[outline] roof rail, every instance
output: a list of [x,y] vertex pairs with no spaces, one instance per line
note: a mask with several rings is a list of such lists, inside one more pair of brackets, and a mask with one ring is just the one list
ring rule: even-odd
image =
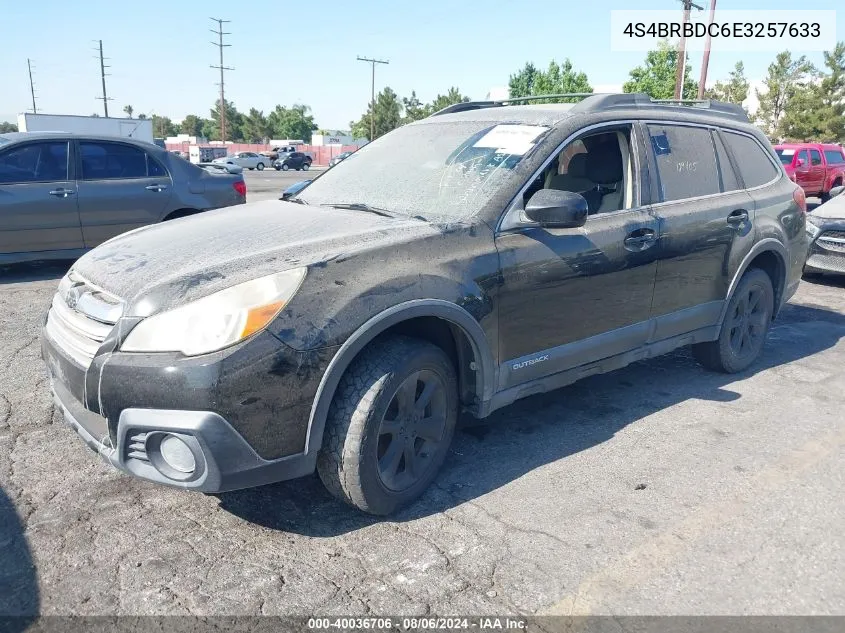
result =
[[649,95],[642,93],[562,93],[558,94],[540,95],[495,100],[462,102],[450,105],[429,116],[435,116],[457,112],[510,105],[541,100],[567,98],[582,100],[573,109],[579,112],[589,112],[614,108],[631,108],[640,109],[666,107],[701,108],[714,115],[725,116],[745,121],[749,120],[746,112],[740,105],[706,99],[652,99]]

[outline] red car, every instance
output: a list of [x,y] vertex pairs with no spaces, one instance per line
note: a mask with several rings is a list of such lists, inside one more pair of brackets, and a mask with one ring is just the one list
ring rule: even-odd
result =
[[834,187],[845,184],[845,154],[841,145],[831,144],[809,143],[796,143],[775,145],[775,150],[789,177],[804,189],[806,196],[818,196],[823,202],[829,199],[829,192]]

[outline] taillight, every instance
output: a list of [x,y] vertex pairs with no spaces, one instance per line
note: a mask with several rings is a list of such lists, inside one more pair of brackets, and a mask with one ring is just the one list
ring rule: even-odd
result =
[[794,190],[793,194],[793,198],[795,202],[799,207],[802,213],[806,214],[807,210],[807,206],[805,193],[803,189],[798,185]]
[[245,181],[241,180],[242,181],[237,181],[233,183],[233,187],[241,197],[246,197],[247,187]]

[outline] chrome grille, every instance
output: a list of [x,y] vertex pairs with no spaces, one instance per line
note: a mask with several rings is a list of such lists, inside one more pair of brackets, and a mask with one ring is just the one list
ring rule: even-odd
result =
[[48,314],[46,326],[46,333],[67,355],[84,368],[88,368],[95,354],[123,312],[123,304],[119,299],[88,282],[73,271],[62,279]]
[[839,252],[845,252],[845,231],[825,231],[818,237],[817,242],[819,245],[828,250]]

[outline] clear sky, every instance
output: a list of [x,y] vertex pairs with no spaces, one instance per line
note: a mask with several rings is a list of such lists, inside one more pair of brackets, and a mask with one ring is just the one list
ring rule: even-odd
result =
[[[454,85],[473,98],[483,98],[492,87],[507,85],[508,76],[529,60],[543,67],[552,59],[570,58],[598,90],[618,89],[627,78],[629,69],[641,62],[645,54],[610,52],[610,9],[679,9],[678,0],[593,0],[589,2],[565,0],[416,0],[339,0],[235,2],[231,0],[147,0],[137,3],[119,3],[112,0],[44,0],[27,2],[4,0],[2,13],[3,55],[0,90],[0,120],[15,120],[17,113],[31,109],[26,59],[32,58],[39,112],[67,114],[102,113],[100,78],[94,40],[102,39],[111,77],[107,76],[110,114],[119,116],[127,103],[139,113],[166,115],[177,121],[191,112],[207,117],[217,95],[217,48],[211,45],[210,16],[229,19],[225,64],[236,68],[226,76],[226,95],[242,112],[254,106],[267,112],[276,104],[306,103],[312,107],[318,126],[344,129],[365,110],[370,94],[370,65],[355,60],[357,55],[387,59],[391,64],[376,69],[376,90],[388,85],[403,97],[414,91],[425,102]],[[753,81],[762,79],[775,53],[744,54],[713,49],[709,75],[712,80],[724,78],[738,59],[745,61],[747,77]],[[835,9],[844,5],[833,0],[717,0],[717,9],[761,9],[761,20],[767,9]],[[845,40],[845,9],[837,23],[838,40]],[[697,79],[702,55],[694,53],[690,58]],[[807,53],[810,59],[820,64],[822,53]]]

